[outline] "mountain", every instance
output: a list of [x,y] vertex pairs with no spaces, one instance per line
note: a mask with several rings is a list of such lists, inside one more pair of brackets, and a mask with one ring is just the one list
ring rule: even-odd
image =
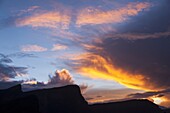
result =
[[21,85],[17,85],[17,86],[12,87],[5,90],[0,90],[0,113],[40,113],[39,110],[39,102],[37,97],[33,95],[31,95],[25,96],[21,89]]
[[88,104],[85,100],[81,94],[79,86],[75,85],[70,85],[62,87],[57,88],[43,89],[32,91],[26,92],[22,92],[21,87],[21,85],[18,85],[5,90],[0,90],[0,113],[163,113],[159,107],[159,106],[147,100],[132,100],[119,102],[105,103],[89,105]]
[[131,100],[119,102],[106,103],[100,104],[96,104],[90,105],[90,106],[92,113],[162,113],[162,111],[159,107],[159,106],[153,103],[148,100],[144,100],[145,99],[141,100]]
[[166,109],[165,108],[164,113],[170,113],[170,109]]
[[33,91],[25,93],[25,95],[36,95],[38,97],[40,106],[40,112],[45,113],[88,113],[88,104],[85,100],[81,94],[79,86],[75,85],[68,85],[70,86],[66,86],[57,88],[46,89]]

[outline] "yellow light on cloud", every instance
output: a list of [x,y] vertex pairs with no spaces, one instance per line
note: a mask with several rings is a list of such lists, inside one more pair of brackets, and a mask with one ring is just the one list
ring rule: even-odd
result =
[[162,98],[158,97],[154,97],[152,98],[154,103],[159,105],[160,104],[164,101]]
[[[121,84],[133,89],[140,89],[148,91],[152,89],[152,86],[147,84],[147,88],[146,85],[146,80],[145,76],[144,76],[140,74],[133,74],[120,68],[115,67],[114,64],[113,64],[106,59],[99,55],[92,54],[90,53],[86,53],[88,54],[84,54],[79,57],[78,56],[78,60],[83,61],[82,65],[78,67],[78,72],[83,75],[87,76],[91,78],[98,79],[113,80]],[[83,60],[80,60],[81,59]]]

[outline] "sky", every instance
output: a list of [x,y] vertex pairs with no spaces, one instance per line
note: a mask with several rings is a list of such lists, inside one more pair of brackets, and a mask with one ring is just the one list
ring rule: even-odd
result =
[[170,64],[170,9],[169,11],[170,1],[168,0],[47,0],[0,0],[0,85],[0,90],[18,84],[22,84],[23,90],[27,91],[36,89],[56,87],[73,84],[79,85],[86,100],[90,103],[103,102],[118,101],[138,98],[143,99],[148,99],[161,106],[170,107],[170,71],[169,73]]

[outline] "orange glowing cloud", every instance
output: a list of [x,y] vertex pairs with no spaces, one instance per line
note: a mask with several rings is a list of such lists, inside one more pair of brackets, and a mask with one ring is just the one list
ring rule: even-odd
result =
[[30,16],[23,18],[17,20],[16,23],[17,26],[27,26],[36,27],[34,28],[38,27],[53,28],[68,29],[70,22],[70,16],[69,16],[66,14],[62,14],[59,12],[55,11],[51,11],[51,12],[40,13],[36,13]]
[[86,53],[81,55],[75,59],[73,60],[77,60],[81,62],[82,63],[78,63],[76,62],[79,66],[76,67],[77,71],[82,75],[87,76],[91,78],[97,79],[101,79],[117,81],[117,82],[130,88],[135,89],[149,90],[153,90],[153,86],[147,82],[149,78],[148,78],[141,74],[133,74],[120,68],[118,68],[109,62],[109,59],[106,59],[99,55],[94,54],[90,53]]
[[128,19],[129,16],[133,16],[137,15],[137,14],[145,9],[148,9],[150,6],[150,4],[146,2],[142,2],[142,3],[137,2],[135,3],[130,3],[124,7],[116,10],[104,11],[98,9],[90,8],[82,9],[84,10],[80,11],[79,15],[78,15],[76,24],[79,26],[90,24],[94,25],[97,24],[115,23],[119,23],[124,21]]

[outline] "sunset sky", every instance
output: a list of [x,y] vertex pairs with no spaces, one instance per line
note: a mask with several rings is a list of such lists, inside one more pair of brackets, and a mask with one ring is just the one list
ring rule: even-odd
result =
[[0,89],[7,88],[16,84],[23,84],[23,89],[25,91],[43,88],[59,87],[64,85],[75,84],[79,85],[88,103],[101,102],[117,101],[138,98],[147,98],[154,102],[163,106],[170,107],[170,36],[170,0],[0,0],[0,85]]

